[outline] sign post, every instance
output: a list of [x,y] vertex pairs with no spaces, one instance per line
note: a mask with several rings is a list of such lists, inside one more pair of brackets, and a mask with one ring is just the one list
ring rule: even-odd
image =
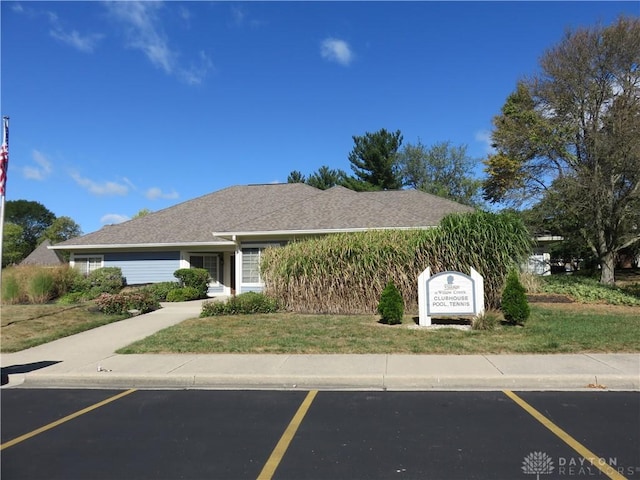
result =
[[447,271],[431,276],[429,267],[418,276],[419,326],[431,326],[431,316],[440,316],[481,315],[484,311],[484,287],[483,278],[475,269],[471,268],[471,275],[453,271]]

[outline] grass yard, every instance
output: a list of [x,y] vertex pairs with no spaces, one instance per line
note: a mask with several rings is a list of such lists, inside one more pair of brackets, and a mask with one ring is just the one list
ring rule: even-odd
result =
[[284,353],[292,354],[349,353],[470,354],[495,353],[563,353],[596,352],[640,352],[640,308],[570,303],[566,304],[532,304],[532,315],[525,327],[501,326],[492,331],[461,330],[452,328],[430,329],[418,329],[412,317],[405,317],[403,325],[389,326],[378,323],[378,317],[372,315],[350,316],[282,314],[222,316],[188,320],[119,350],[118,353]]
[[105,315],[96,310],[93,303],[89,302],[78,305],[61,305],[53,304],[31,305],[1,305],[0,342],[0,351],[4,353],[14,352],[42,344],[100,326],[127,318],[122,315]]

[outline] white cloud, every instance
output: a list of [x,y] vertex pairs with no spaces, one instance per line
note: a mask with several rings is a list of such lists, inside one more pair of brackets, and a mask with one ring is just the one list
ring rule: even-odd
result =
[[100,34],[93,34],[81,35],[78,31],[74,30],[70,32],[64,32],[58,25],[56,27],[50,30],[50,35],[54,38],[75,48],[80,51],[87,53],[92,53],[94,50],[97,44],[105,35]]
[[[169,75],[175,75],[189,85],[200,84],[212,66],[212,62],[203,51],[198,53],[198,64],[187,67],[183,67],[178,60],[179,52],[172,50],[158,15],[159,10],[163,5],[159,2],[131,1],[112,1],[105,4],[111,14],[124,28],[128,47],[141,51],[153,65],[159,68]],[[183,19],[188,18],[189,13],[182,7],[178,13]]]
[[495,149],[492,147],[492,143],[491,132],[487,130],[482,130],[475,133],[475,140],[479,142],[484,144],[484,150],[486,154],[494,153]]
[[145,194],[146,198],[151,200],[162,199],[176,199],[179,197],[178,193],[173,190],[170,192],[163,192],[160,188],[156,187],[151,187],[153,188],[149,188]]
[[112,213],[108,213],[101,217],[100,221],[103,225],[108,224],[116,224],[121,223],[130,219],[128,216],[119,214]]
[[345,66],[347,66],[354,60],[354,55],[348,43],[342,40],[333,38],[327,38],[321,42],[321,56],[328,61],[333,61]]
[[[79,174],[72,171],[71,176],[79,185],[88,190],[92,194],[101,196],[106,195],[116,195],[125,196],[129,191],[129,186],[121,183],[107,181],[105,182],[99,183],[87,178],[83,177]],[[131,183],[125,179],[125,183]]]
[[43,181],[52,171],[52,167],[51,163],[44,154],[36,150],[32,150],[32,160],[39,166],[27,166],[23,168],[23,173],[26,179]]

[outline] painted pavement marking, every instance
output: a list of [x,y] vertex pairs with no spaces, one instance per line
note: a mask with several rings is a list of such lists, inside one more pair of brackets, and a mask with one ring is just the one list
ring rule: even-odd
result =
[[257,480],[270,480],[273,476],[292,440],[310,407],[314,399],[318,392],[317,390],[308,391],[308,393],[274,449],[259,475]]
[[559,438],[573,449],[609,478],[613,480],[626,480],[626,477],[617,472],[614,468],[607,464],[605,460],[592,452],[562,429],[556,425],[532,406],[512,391],[508,390],[502,392],[552,432]]
[[85,408],[39,428],[0,445],[0,451],[29,439],[69,421],[119,399],[136,391],[136,389],[130,389],[120,393],[95,404]]

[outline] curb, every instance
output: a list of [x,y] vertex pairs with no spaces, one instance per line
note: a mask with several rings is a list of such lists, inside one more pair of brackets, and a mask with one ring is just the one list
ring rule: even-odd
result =
[[108,389],[112,388],[167,389],[270,390],[353,390],[406,391],[445,391],[502,390],[506,389],[543,391],[640,391],[640,378],[630,375],[562,375],[550,376],[528,375],[499,375],[486,377],[454,376],[441,377],[435,376],[400,376],[364,375],[345,377],[333,376],[283,375],[241,375],[235,374],[221,375],[193,374],[171,375],[113,375],[106,372],[99,375],[92,374],[84,375],[71,374],[67,375],[23,374],[10,375],[9,383],[5,387],[23,386],[29,388],[85,388]]

